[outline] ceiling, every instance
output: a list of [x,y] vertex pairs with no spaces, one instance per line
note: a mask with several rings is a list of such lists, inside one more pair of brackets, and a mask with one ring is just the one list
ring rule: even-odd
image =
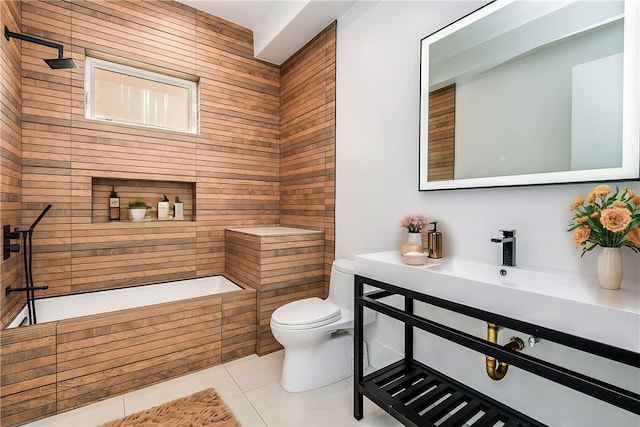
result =
[[259,59],[279,65],[287,59],[320,32],[357,1],[329,0],[297,0],[293,1],[253,0],[175,0],[182,3],[232,22],[252,30],[254,34],[254,56]]

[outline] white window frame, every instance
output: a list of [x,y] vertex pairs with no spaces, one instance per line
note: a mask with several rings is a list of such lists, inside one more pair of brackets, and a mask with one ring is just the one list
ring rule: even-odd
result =
[[[130,125],[195,134],[197,133],[197,113],[198,109],[197,86],[198,82],[179,78],[121,64],[87,56],[85,59],[85,79],[84,83],[85,93],[85,118],[107,122]],[[99,117],[95,117],[95,96],[94,98],[95,86],[94,71],[96,68],[154,81],[188,89],[189,93],[189,100],[188,104],[189,112],[189,123],[188,130],[178,129],[150,124]]]

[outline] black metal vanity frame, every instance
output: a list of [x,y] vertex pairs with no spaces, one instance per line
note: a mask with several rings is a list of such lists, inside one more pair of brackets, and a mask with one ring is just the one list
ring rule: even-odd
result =
[[[481,408],[486,414],[472,426],[492,425],[497,421],[502,421],[507,426],[540,426],[544,425],[436,371],[413,359],[413,327],[418,328],[568,387],[636,414],[640,414],[640,395],[636,393],[527,355],[508,349],[472,335],[418,316],[413,313],[414,300],[505,327],[634,367],[640,368],[640,354],[627,350],[446,300],[399,287],[394,285],[355,275],[354,364],[354,417],[359,421],[363,416],[363,396],[368,398],[406,426],[430,426],[463,402],[468,403],[438,427],[462,426],[471,414]],[[364,307],[404,322],[404,359],[364,376],[363,369]],[[404,309],[396,308],[377,300],[392,295],[404,296]],[[421,415],[418,413],[450,392],[451,396]],[[380,289],[364,295],[364,284]],[[412,401],[434,385],[438,386],[428,393]]]

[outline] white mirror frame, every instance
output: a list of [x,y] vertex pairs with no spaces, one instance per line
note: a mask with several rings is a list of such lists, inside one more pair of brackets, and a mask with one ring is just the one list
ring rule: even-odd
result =
[[584,182],[638,180],[640,176],[640,3],[636,0],[624,0],[624,51],[623,74],[623,128],[622,167],[613,168],[555,172],[436,181],[428,182],[428,126],[429,114],[428,110],[429,100],[429,52],[428,45],[508,5],[517,0],[497,0],[425,38],[421,41],[420,102],[419,191],[471,188],[516,186]]

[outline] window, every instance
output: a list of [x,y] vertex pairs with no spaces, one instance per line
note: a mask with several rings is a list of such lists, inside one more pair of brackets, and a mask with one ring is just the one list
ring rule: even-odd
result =
[[197,86],[196,82],[90,57],[87,57],[85,63],[85,117],[91,119],[193,133],[197,132]]

